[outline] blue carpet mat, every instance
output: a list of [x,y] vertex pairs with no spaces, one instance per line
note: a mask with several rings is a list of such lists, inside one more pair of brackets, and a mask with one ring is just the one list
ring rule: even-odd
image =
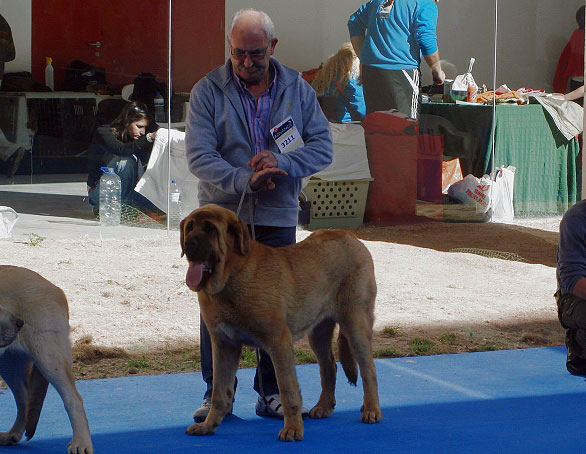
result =
[[[256,417],[254,407],[257,397],[252,388],[253,369],[238,371],[239,383],[233,415],[226,418],[213,437],[190,437],[183,432],[192,421],[192,414],[201,402],[204,388],[200,373],[195,373],[81,381],[76,384],[84,400],[96,453],[124,453],[235,452],[244,453],[333,452],[342,453],[383,452],[406,453],[565,453],[586,451],[586,383],[584,378],[572,376],[565,371],[565,348],[533,349],[376,360],[383,420],[380,424],[370,425],[360,423],[362,388],[349,386],[339,366],[336,410],[330,418],[322,420],[305,419],[305,438],[303,442],[283,443],[276,440],[282,421]],[[67,416],[58,394],[50,387],[35,437],[27,443],[0,449],[0,453],[63,453],[72,433]],[[320,392],[319,371],[316,365],[298,366],[297,371],[305,405],[309,408],[317,401]],[[12,393],[2,392],[0,396],[0,430],[7,430],[13,422],[15,409]]]

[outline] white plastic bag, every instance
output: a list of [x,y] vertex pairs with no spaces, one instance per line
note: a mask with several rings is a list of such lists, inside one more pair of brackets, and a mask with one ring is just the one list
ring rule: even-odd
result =
[[448,189],[448,194],[452,197],[465,204],[474,204],[476,208],[476,213],[487,213],[491,206],[491,193],[490,195],[492,181],[488,175],[484,175],[482,178],[478,178],[473,175],[469,174],[464,179],[452,184]]
[[492,184],[491,205],[492,213],[491,222],[511,223],[514,217],[513,196],[514,184],[514,180],[516,168],[513,166],[502,166],[491,173],[493,182]]
[[18,219],[18,215],[15,210],[9,207],[5,206],[0,206],[0,238],[9,238],[11,231],[15,224]]
[[472,87],[477,91],[477,85],[472,75],[472,69],[475,61],[475,57],[471,57],[469,65],[468,70],[465,74],[457,75],[452,85],[452,90],[467,91],[468,87]]

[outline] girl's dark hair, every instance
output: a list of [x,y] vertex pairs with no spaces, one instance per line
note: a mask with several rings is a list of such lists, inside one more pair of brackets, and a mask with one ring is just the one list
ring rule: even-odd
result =
[[151,120],[150,115],[145,105],[140,102],[130,102],[124,106],[119,115],[110,123],[111,131],[123,142],[129,142],[128,131],[128,126],[133,122],[144,119]]
[[585,10],[586,6],[582,6],[577,10],[576,15],[576,20],[580,29],[584,29],[585,27]]

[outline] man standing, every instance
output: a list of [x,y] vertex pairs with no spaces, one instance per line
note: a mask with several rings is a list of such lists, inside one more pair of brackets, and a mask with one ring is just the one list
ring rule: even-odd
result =
[[421,54],[431,68],[434,83],[440,85],[444,83],[445,75],[441,68],[436,35],[436,28],[438,12],[436,3],[440,0],[371,0],[359,8],[349,19],[348,26],[351,42],[362,63],[362,77],[367,114],[375,111],[396,109],[412,118],[417,118],[420,98],[420,68]]
[[[199,202],[201,207],[212,202],[236,212],[243,192],[252,191],[252,197],[247,196],[239,214],[250,227],[253,222],[257,241],[276,247],[295,244],[301,180],[327,167],[332,162],[333,150],[329,125],[320,108],[314,90],[295,71],[282,65],[272,56],[277,42],[272,21],[266,13],[250,9],[237,11],[232,20],[228,35],[230,58],[224,65],[215,69],[195,84],[191,92],[186,128],[186,151],[189,168],[199,180]],[[260,394],[256,407],[256,413],[262,416],[283,417],[274,369],[269,356],[262,350],[253,388]],[[197,422],[205,419],[211,407],[211,394],[213,377],[210,334],[202,320],[200,331],[202,374],[207,387],[202,406],[195,411],[194,418]]]
[[558,317],[562,325],[566,329],[565,341],[568,352],[566,366],[569,372],[574,375],[586,376],[586,201],[583,200],[572,206],[564,215],[560,224],[556,274],[557,280],[557,291],[555,295],[558,309]]

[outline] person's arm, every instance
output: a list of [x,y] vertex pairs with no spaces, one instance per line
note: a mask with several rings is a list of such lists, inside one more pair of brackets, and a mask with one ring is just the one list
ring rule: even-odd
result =
[[577,99],[578,99],[584,96],[584,85],[582,85],[582,86],[564,95],[564,99],[570,101]]
[[564,215],[560,223],[557,259],[557,273],[560,289],[564,293],[572,293],[582,298],[586,299],[586,202],[580,202],[568,210]]
[[434,84],[440,85],[444,83],[445,79],[445,74],[441,67],[440,59],[438,50],[436,52],[430,55],[423,56],[432,71],[432,75]]
[[130,156],[140,151],[147,151],[152,147],[152,143],[148,140],[146,135],[126,143],[119,140],[113,133],[108,125],[106,125],[98,128],[94,137],[94,141],[109,152],[116,155],[123,156]]
[[361,6],[355,13],[351,15],[347,24],[351,43],[356,54],[360,58],[362,46],[365,40],[365,36],[367,31],[368,16],[369,12],[370,2]]
[[[226,194],[241,194],[246,188],[250,175],[250,169],[234,165],[226,160],[222,153],[222,143],[229,143],[240,149],[243,159],[247,156],[252,156],[251,146],[248,141],[248,135],[230,102],[208,78],[204,77],[195,84],[191,92],[186,123],[185,140],[186,156],[190,172],[201,181],[214,186]],[[216,103],[223,107],[222,115],[216,116]]]
[[350,37],[350,41],[355,52],[358,58],[360,58],[360,55],[363,43],[364,43],[365,37],[364,35],[360,36],[352,36]]
[[437,6],[433,3],[426,2],[422,2],[415,19],[414,30],[415,37],[419,45],[422,54],[425,60],[432,70],[432,76],[435,84],[440,85],[444,83],[445,75],[441,67],[439,52],[438,48],[436,31],[438,14]]
[[582,277],[577,281],[572,290],[572,293],[577,296],[581,298],[586,300],[586,277]]

